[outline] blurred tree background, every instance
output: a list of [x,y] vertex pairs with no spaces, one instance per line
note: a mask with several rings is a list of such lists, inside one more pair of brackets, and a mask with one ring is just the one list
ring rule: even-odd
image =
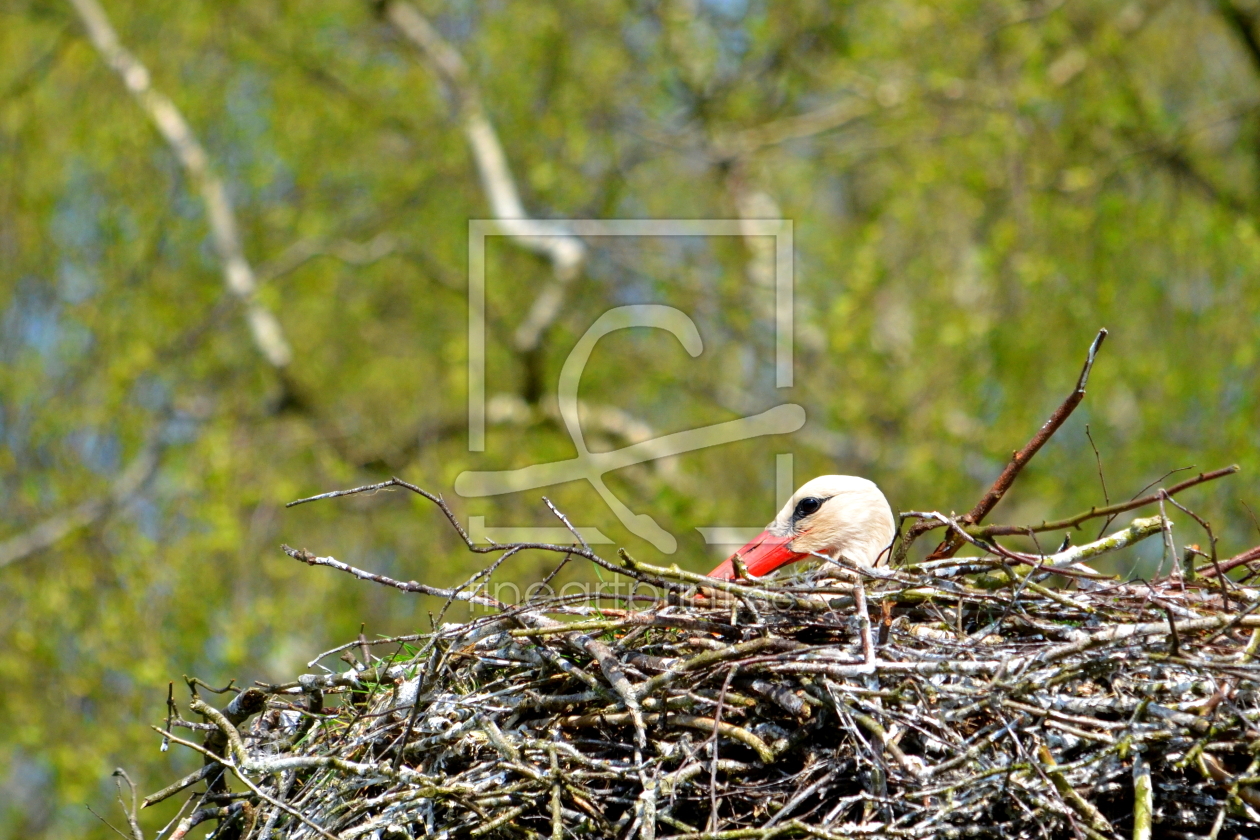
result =
[[[575,340],[611,305],[652,302],[679,306],[697,321],[706,349],[694,360],[663,331],[620,332],[601,341],[582,380],[584,432],[596,451],[796,401],[808,411],[805,429],[625,469],[608,477],[617,496],[679,537],[673,561],[700,572],[715,560],[695,525],[762,525],[774,512],[775,453],[793,453],[798,482],[827,471],[865,475],[881,483],[896,509],[966,510],[1070,388],[1096,329],[1111,329],[1083,406],[1022,477],[991,521],[1034,521],[1103,501],[1088,425],[1114,502],[1177,468],[1242,464],[1240,475],[1187,492],[1183,500],[1216,524],[1227,557],[1258,540],[1244,502],[1260,507],[1256,377],[1260,364],[1260,5],[1254,0],[998,0],[842,2],[739,0],[183,2],[8,0],[0,28],[0,567],[0,835],[31,838],[113,836],[84,806],[117,820],[110,771],[123,764],[149,793],[200,764],[190,751],[158,752],[167,682],[189,673],[213,683],[291,678],[320,650],[353,637],[427,628],[430,603],[293,562],[277,549],[282,541],[394,576],[448,587],[479,567],[432,509],[403,493],[283,508],[290,499],[398,475],[449,497],[460,517],[485,516],[487,525],[554,525],[539,496],[648,560],[661,555],[624,529],[585,482],[489,499],[458,499],[450,489],[460,471],[523,466],[576,454],[556,414],[555,378]],[[795,387],[776,390],[766,240],[760,238],[594,239],[551,255],[498,235],[487,251],[488,417],[486,452],[468,452],[468,220],[526,213],[535,218],[792,219],[795,237]],[[517,556],[508,575],[534,580],[546,559]],[[174,800],[145,815],[152,831],[172,815]]]

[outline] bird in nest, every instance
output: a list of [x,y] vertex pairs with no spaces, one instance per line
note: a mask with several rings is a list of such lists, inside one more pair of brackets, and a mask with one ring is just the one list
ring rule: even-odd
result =
[[736,580],[739,576],[738,563],[753,577],[762,577],[784,566],[805,559],[823,557],[862,566],[874,566],[886,561],[896,532],[895,518],[887,500],[876,484],[865,478],[841,475],[825,475],[813,479],[799,488],[764,531],[710,572],[708,576],[724,580]]

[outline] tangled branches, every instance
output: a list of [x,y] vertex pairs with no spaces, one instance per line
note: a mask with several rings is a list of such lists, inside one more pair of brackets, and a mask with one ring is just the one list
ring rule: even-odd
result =
[[[893,572],[828,564],[807,575],[756,585],[725,583],[696,590],[695,575],[636,562],[624,553],[619,565],[639,586],[505,604],[485,596],[488,573],[453,591],[393,580],[291,548],[293,558],[405,589],[471,602],[484,614],[410,637],[357,641],[338,649],[349,667],[243,691],[221,713],[195,693],[189,709],[205,722],[170,721],[207,734],[204,743],[168,736],[204,754],[208,769],[146,801],[165,798],[210,776],[216,779],[185,821],[219,818],[215,837],[660,837],[1089,837],[1148,836],[1152,824],[1164,835],[1238,831],[1260,819],[1260,613],[1260,591],[1174,576],[1152,584],[1120,583],[1090,572],[1079,561],[1172,527],[1159,516],[1135,521],[1098,542],[1037,559],[1010,552],[941,559]],[[1049,575],[1074,574],[1076,589],[1050,588]],[[230,794],[225,770],[248,791]],[[589,547],[547,547],[584,557]],[[262,712],[242,727],[242,712]]]

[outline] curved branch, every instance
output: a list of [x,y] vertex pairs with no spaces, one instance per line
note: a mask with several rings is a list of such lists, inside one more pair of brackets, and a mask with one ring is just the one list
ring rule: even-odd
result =
[[274,314],[256,299],[257,283],[254,271],[244,254],[236,221],[223,182],[213,171],[206,152],[173,102],[153,87],[150,75],[144,65],[121,44],[104,10],[96,0],[70,0],[82,20],[91,41],[103,58],[120,77],[171,147],[202,198],[228,291],[245,306],[247,320],[254,343],[268,363],[274,368],[283,369],[292,361],[292,351]]
[[1061,520],[1045,521],[1036,526],[1002,525],[973,526],[965,529],[971,536],[986,537],[1008,535],[1021,535],[1073,528],[1091,519],[1111,516],[1158,502],[1164,498],[1169,498],[1184,490],[1202,483],[1233,474],[1239,471],[1239,465],[1231,466],[1200,474],[1177,484],[1170,488],[1136,499],[1101,508],[1092,508],[1088,511]]
[[394,27],[416,47],[455,98],[459,114],[483,187],[496,221],[503,233],[523,248],[544,255],[552,264],[552,281],[544,287],[514,335],[514,346],[520,352],[531,352],[539,347],[543,334],[559,316],[567,287],[579,274],[587,256],[586,245],[558,224],[530,218],[524,207],[500,140],[486,112],[479,92],[462,57],[413,4],[402,0],[390,0],[382,5],[384,15]]

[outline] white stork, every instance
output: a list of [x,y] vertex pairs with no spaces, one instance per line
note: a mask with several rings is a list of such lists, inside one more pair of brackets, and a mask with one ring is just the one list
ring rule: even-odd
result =
[[827,475],[813,479],[799,488],[762,533],[709,573],[710,577],[726,580],[736,579],[735,556],[740,558],[751,576],[763,576],[785,565],[818,554],[835,559],[841,557],[854,564],[873,566],[885,559],[896,532],[895,520],[885,496],[873,482],[857,476]]

